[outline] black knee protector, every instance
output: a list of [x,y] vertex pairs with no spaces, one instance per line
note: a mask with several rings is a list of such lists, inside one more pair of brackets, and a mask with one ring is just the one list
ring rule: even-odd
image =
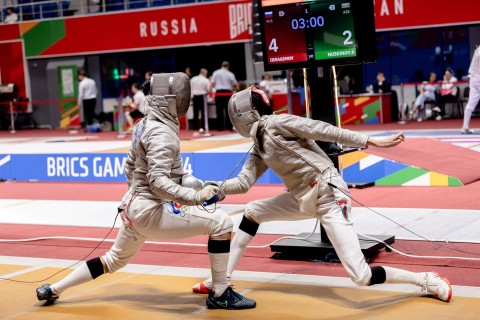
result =
[[208,252],[211,253],[229,253],[230,251],[230,240],[219,240],[209,239],[208,244]]
[[94,279],[104,274],[104,268],[102,263],[100,257],[96,257],[86,262],[88,268],[90,272],[93,279]]
[[242,220],[239,226],[239,229],[243,231],[252,236],[255,236],[258,230],[259,226],[259,224],[243,216]]
[[380,266],[373,266],[375,267],[371,267],[372,276],[370,281],[369,286],[373,285],[378,284],[384,283],[386,280],[386,273],[384,268]]

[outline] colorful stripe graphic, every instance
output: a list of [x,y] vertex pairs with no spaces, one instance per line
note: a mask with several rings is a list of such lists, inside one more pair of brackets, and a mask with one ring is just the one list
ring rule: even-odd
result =
[[346,181],[357,181],[374,182],[378,186],[462,186],[463,184],[458,178],[401,163],[366,153],[361,151],[358,151],[353,153],[342,156],[343,176]]
[[65,21],[62,19],[54,19],[56,20],[51,20],[22,24],[21,30],[25,45],[25,53],[27,57],[41,55],[46,50],[64,38],[66,34],[65,27]]

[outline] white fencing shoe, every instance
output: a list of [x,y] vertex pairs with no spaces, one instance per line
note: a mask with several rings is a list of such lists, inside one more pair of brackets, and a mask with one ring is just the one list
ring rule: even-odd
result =
[[422,286],[422,291],[435,297],[446,302],[450,302],[452,295],[452,288],[448,280],[449,279],[439,277],[437,273],[427,272],[424,278],[424,283]]

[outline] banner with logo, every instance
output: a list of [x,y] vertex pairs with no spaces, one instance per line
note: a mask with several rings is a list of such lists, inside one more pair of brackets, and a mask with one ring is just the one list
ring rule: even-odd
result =
[[[54,19],[28,21],[15,24],[0,24],[0,40],[12,40],[22,38],[25,43],[25,53],[27,58],[55,56],[68,56],[110,52],[141,50],[160,48],[220,44],[252,41],[252,0],[239,0],[237,1],[226,1],[204,2],[179,6],[153,7],[147,10],[119,11],[106,14],[84,15]],[[449,0],[375,0],[375,22],[377,31],[398,30],[480,23],[480,16],[478,12],[478,0],[464,0],[453,2]]]
[[[0,84],[6,85],[12,83],[16,85],[18,89],[18,96],[23,98],[27,97],[26,78],[26,67],[24,64],[25,58],[23,44],[21,40],[14,40],[10,41],[0,41]],[[25,104],[26,105],[21,105],[22,111],[28,111],[29,106]],[[6,100],[8,99],[0,99],[0,101]],[[0,34],[2,33],[2,29],[0,29]]]
[[[124,153],[83,153],[79,154],[0,154],[0,179],[8,180],[27,181],[86,182],[126,182],[126,177],[124,173],[124,164],[128,156]],[[240,161],[242,162],[229,178],[234,177],[239,173],[244,162],[244,153],[182,153],[182,159],[185,173],[189,173],[203,180],[223,181],[231,172],[233,167]],[[276,184],[282,183],[279,177],[269,169],[257,182],[259,183]],[[215,170],[212,170],[212,163],[215,163]]]
[[458,1],[444,0],[375,0],[375,22],[377,31],[400,30],[452,25],[471,24],[476,24],[480,23],[480,15],[478,10],[479,0],[462,0]]
[[250,40],[252,34],[251,25],[252,1],[222,1],[213,3],[198,3],[194,5],[157,7],[148,10],[124,11],[106,14],[88,15],[62,19],[36,21],[23,23],[26,27],[21,28],[26,47],[26,57],[42,57],[64,55],[73,55],[125,51],[160,48],[217,44],[222,43],[245,42]]

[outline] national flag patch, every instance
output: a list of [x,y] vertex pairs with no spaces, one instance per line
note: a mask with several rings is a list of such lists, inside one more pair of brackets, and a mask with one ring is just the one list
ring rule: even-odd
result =
[[348,206],[348,202],[345,200],[341,200],[336,203],[340,206],[342,213],[342,214],[345,219],[345,220],[349,221],[350,216],[349,215]]
[[350,8],[350,3],[342,3],[341,5],[342,9],[345,9]]
[[265,18],[268,19],[273,17],[273,12],[271,11],[267,12],[265,12]]

